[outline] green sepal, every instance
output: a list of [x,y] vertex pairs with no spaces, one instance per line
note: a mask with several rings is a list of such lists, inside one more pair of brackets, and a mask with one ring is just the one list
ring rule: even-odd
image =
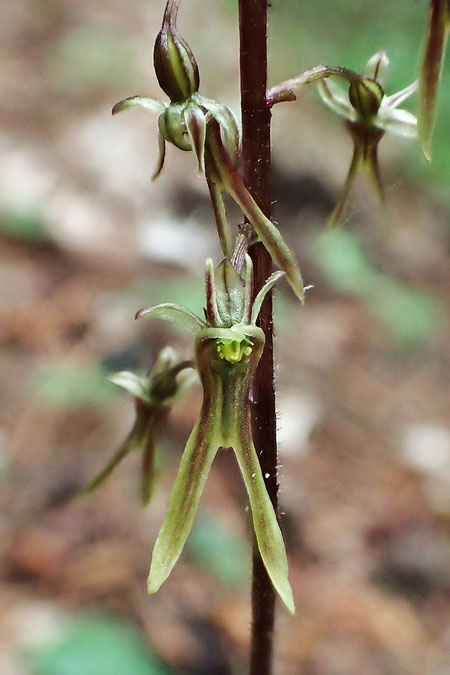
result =
[[222,194],[220,187],[211,179],[208,170],[206,172],[206,179],[214,212],[218,236],[224,257],[231,257],[232,253],[232,243],[231,230],[226,213],[226,211]]
[[292,252],[287,245],[278,229],[263,213],[245,186],[241,178],[235,169],[229,154],[222,141],[219,124],[214,120],[210,120],[207,124],[206,156],[207,164],[207,172],[211,171],[210,179],[214,181],[222,191],[227,191],[233,198],[247,217],[259,238],[271,256],[276,265],[285,272],[287,280],[296,295],[303,304],[304,300],[303,282],[299,268]]
[[205,266],[205,276],[206,298],[206,317],[210,326],[218,326],[221,321],[217,306],[214,263],[211,258],[207,258]]
[[240,154],[240,133],[237,121],[231,109],[227,105],[220,104],[213,100],[205,97],[199,94],[194,94],[193,99],[208,112],[216,121],[219,125],[221,130],[222,140],[230,156],[235,167],[238,166]]
[[[202,406],[197,421],[185,447],[174,487],[169,502],[167,513],[154,547],[147,585],[148,592],[153,595],[167,578],[179,557],[191,530],[203,488],[213,460],[220,444],[220,416],[216,414],[223,404],[221,390],[212,385],[210,373],[205,372],[204,364],[197,363],[203,366],[200,373],[204,392]],[[207,328],[200,333],[203,335]]]
[[183,114],[188,135],[191,146],[195,153],[198,163],[198,169],[200,173],[204,173],[205,169],[204,159],[205,147],[206,125],[205,117],[199,106],[190,100],[184,109]]
[[380,50],[371,57],[369,59],[366,63],[363,72],[363,76],[384,86],[386,76],[389,65],[389,60],[385,50]]
[[141,422],[138,425],[138,420],[136,420],[134,427],[125,440],[119,447],[112,457],[108,462],[87,484],[83,486],[80,492],[81,495],[85,494],[86,495],[91,493],[105,481],[122,460],[131,452],[139,447],[142,439],[142,429],[140,428]]
[[258,293],[254,301],[251,312],[251,323],[256,324],[257,319],[259,315],[263,302],[267,294],[272,288],[277,281],[286,275],[283,271],[277,271],[272,274],[267,280],[263,286]]
[[148,404],[152,403],[149,391],[149,381],[148,377],[140,376],[135,373],[128,371],[121,371],[107,376],[110,381],[129,393],[133,396]]
[[[161,131],[158,134],[158,158],[156,166],[154,171],[151,177],[151,180],[154,181],[158,178],[163,168],[165,160],[166,151],[165,138]],[[161,116],[159,120],[159,125],[161,130],[161,125],[160,121],[164,118]]]
[[206,323],[194,314],[185,308],[179,305],[171,303],[163,303],[161,304],[142,309],[137,312],[135,318],[139,319],[143,317],[154,318],[170,321],[179,325],[196,334],[200,330],[206,326]]
[[[288,578],[289,571],[284,541],[276,516],[265,485],[255,448],[251,439],[250,430],[241,428],[241,433],[234,439],[233,447],[246,487],[249,500],[255,535],[262,560],[275,590],[291,614],[295,614],[295,605],[292,590]],[[243,426],[246,421],[242,420]]]
[[[166,416],[168,411],[159,411],[146,404],[140,403],[137,399],[136,410],[136,419],[132,429],[124,441],[113,455],[104,468],[99,471],[81,490],[81,494],[90,494],[101,485],[105,481],[124,458],[133,451],[140,451],[147,454],[146,469],[150,474],[145,477],[147,499],[146,504],[149,501],[152,490],[154,471],[153,467],[154,445],[154,436],[158,427]],[[148,460],[151,455],[151,462]]]
[[243,321],[248,324],[255,323],[251,319],[252,314],[253,298],[254,283],[253,272],[253,262],[250,256],[246,252],[245,257],[245,265],[244,269],[245,277],[245,290],[244,313],[244,317]]
[[161,101],[147,97],[143,97],[138,95],[136,96],[131,96],[116,103],[112,109],[112,114],[115,115],[122,111],[137,107],[142,108],[152,113],[160,115],[165,111],[167,106]]
[[244,318],[245,297],[244,284],[238,273],[229,259],[225,258],[214,270],[214,278],[217,312],[220,322],[218,326],[229,328],[234,325],[242,323]]

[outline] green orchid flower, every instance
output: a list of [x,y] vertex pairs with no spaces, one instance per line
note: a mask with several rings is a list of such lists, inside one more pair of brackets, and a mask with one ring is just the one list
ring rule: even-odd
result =
[[236,119],[230,109],[198,93],[200,79],[197,64],[193,54],[186,42],[177,34],[176,19],[180,0],[168,0],[165,11],[161,30],[157,36],[154,52],[154,65],[158,81],[165,92],[170,98],[170,103],[141,96],[132,96],[117,103],[112,110],[113,115],[136,106],[159,115],[159,157],[153,177],[153,181],[159,176],[164,165],[166,141],[185,151],[193,150],[196,156],[199,172],[205,174],[213,208],[219,239],[224,256],[230,259],[233,249],[231,229],[227,217],[223,197],[223,192],[228,192],[236,202],[252,225],[255,234],[249,237],[248,246],[259,239],[269,252],[276,265],[285,272],[287,279],[298,298],[303,302],[303,281],[295,258],[276,227],[263,213],[246,188],[238,172],[240,157],[240,135]]
[[185,369],[192,369],[195,365],[190,361],[179,361],[172,347],[166,347],[159,354],[153,367],[147,376],[143,377],[127,371],[116,373],[108,377],[112,382],[133,395],[135,400],[136,417],[135,422],[129,434],[108,463],[83,489],[84,494],[92,492],[109,476],[122,459],[135,450],[142,453],[141,485],[141,496],[144,506],[148,504],[152,496],[155,476],[155,440],[160,428],[164,423],[174,402],[183,395],[194,379],[192,373],[187,373]]
[[192,527],[201,494],[213,460],[219,448],[231,448],[235,453],[247,490],[258,547],[272,584],[289,611],[294,612],[294,602],[288,578],[288,566],[285,547],[274,509],[267,492],[251,434],[249,393],[253,378],[264,347],[264,332],[255,325],[264,297],[284,272],[275,272],[251,303],[253,282],[251,259],[246,255],[244,281],[235,265],[227,258],[215,269],[210,259],[206,264],[206,322],[184,308],[173,304],[157,305],[138,312],[137,318],[144,316],[176,321],[196,334],[195,350],[197,367],[203,389],[203,401],[197,421],[186,445],[170,500],[166,517],[155,543],[148,581],[148,593],[155,593],[167,578],[180,555]]
[[431,0],[430,5],[428,22],[419,82],[418,134],[423,151],[427,159],[431,162],[431,142],[436,120],[438,92],[443,68],[447,42],[450,31],[450,0]]
[[390,96],[386,96],[381,83],[382,73],[389,63],[385,52],[379,52],[368,61],[360,81],[351,82],[347,97],[335,82],[322,80],[318,82],[319,92],[323,101],[335,112],[345,117],[354,145],[352,159],[340,198],[329,220],[329,225],[333,227],[341,222],[344,216],[353,182],[359,169],[366,170],[370,177],[380,205],[384,206],[384,192],[381,180],[378,161],[378,146],[386,131],[397,135],[416,138],[417,132],[417,120],[410,112],[398,109],[399,105],[417,89],[417,83],[413,83],[404,89]]
[[[346,125],[351,135],[354,147],[352,159],[341,196],[329,220],[329,226],[333,227],[342,221],[355,177],[360,169],[367,171],[371,179],[380,204],[384,206],[384,194],[378,164],[378,145],[386,132],[407,137],[417,137],[417,121],[414,115],[405,110],[398,109],[399,105],[417,89],[417,81],[391,96],[386,96],[382,84],[389,62],[385,51],[380,51],[369,59],[362,74],[355,73],[345,68],[320,65],[269,90],[267,96],[268,104],[272,105],[284,101],[291,101],[296,99],[295,91],[307,84],[317,83],[320,95],[325,104],[338,114],[346,119]],[[331,78],[343,79],[350,85],[347,93]]]

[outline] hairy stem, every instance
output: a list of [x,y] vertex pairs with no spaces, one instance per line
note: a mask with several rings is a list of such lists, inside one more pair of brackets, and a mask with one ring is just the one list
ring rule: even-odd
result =
[[[270,217],[271,200],[270,191],[270,109],[266,101],[267,77],[267,0],[239,0],[240,57],[243,160],[243,177],[246,186],[266,216]],[[267,490],[276,513],[277,509],[277,456],[275,402],[273,367],[272,300],[270,292],[264,301],[258,321],[266,336],[265,348],[254,380],[253,395],[254,402],[252,423],[254,440]],[[275,605],[275,594],[255,542],[253,548],[252,613],[252,636],[250,662],[250,675],[269,675],[272,671],[273,636]],[[272,272],[271,257],[261,243],[256,243],[249,250],[254,266],[255,296]]]

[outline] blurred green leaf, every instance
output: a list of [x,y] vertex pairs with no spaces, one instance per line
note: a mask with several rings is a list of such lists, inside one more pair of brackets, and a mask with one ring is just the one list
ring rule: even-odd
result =
[[85,617],[73,622],[60,638],[52,644],[33,649],[27,657],[31,675],[170,675],[170,671],[149,649],[135,630],[119,620],[103,616]]
[[430,292],[420,289],[415,289],[402,284],[374,269],[365,255],[356,236],[347,230],[339,229],[320,236],[317,241],[315,257],[329,285],[337,292],[359,297],[367,303],[379,320],[383,322],[394,340],[401,343],[423,342],[431,337],[439,322],[439,304],[437,298]]
[[118,395],[114,386],[107,380],[108,374],[102,367],[95,365],[83,365],[57,361],[43,364],[32,374],[31,381],[33,389],[42,402],[51,407],[62,408],[93,406],[103,407],[110,404]]
[[29,243],[39,243],[48,242],[50,238],[44,221],[37,212],[31,212],[16,210],[0,211],[0,232],[7,236],[18,240],[22,240]]
[[316,258],[330,286],[339,292],[366,297],[376,282],[376,274],[363,252],[359,243],[355,236],[347,230],[340,228],[322,235],[317,239]]
[[404,287],[386,278],[379,288],[372,302],[377,315],[385,324],[396,341],[405,343],[422,342],[430,338],[436,329],[439,319],[439,308],[436,299],[427,292]]
[[66,90],[81,89],[106,84],[115,84],[126,79],[129,65],[134,57],[131,48],[123,33],[97,25],[88,25],[84,24],[73,28],[64,34],[59,41],[50,45],[46,57],[45,64],[53,81],[57,81],[60,86]]
[[249,552],[245,540],[227,531],[217,519],[210,517],[198,517],[187,543],[187,549],[191,557],[196,563],[205,568],[213,574],[217,580],[225,586],[232,587],[243,583],[248,576],[249,570]]

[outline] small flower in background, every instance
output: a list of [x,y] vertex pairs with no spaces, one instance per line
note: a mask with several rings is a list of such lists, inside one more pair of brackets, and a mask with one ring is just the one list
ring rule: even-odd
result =
[[436,120],[439,85],[442,73],[447,41],[450,30],[450,0],[431,0],[430,5],[428,23],[419,81],[418,133],[421,145],[426,158],[431,162],[431,142]]
[[[309,84],[317,83],[322,100],[336,113],[346,118],[346,124],[352,137],[354,146],[353,156],[341,196],[329,220],[329,226],[335,226],[341,222],[348,202],[350,191],[359,168],[366,170],[370,176],[379,202],[384,206],[384,197],[378,163],[378,144],[386,132],[408,137],[417,137],[417,120],[409,111],[397,109],[399,105],[417,89],[417,81],[392,96],[385,96],[383,85],[385,72],[389,63],[386,53],[382,50],[369,59],[362,74],[358,74],[343,67],[319,65],[293,78],[271,88],[267,93],[267,104],[271,107],[278,103],[297,100],[296,91]],[[343,79],[350,85],[347,93],[330,78]]]
[[251,434],[249,399],[250,386],[264,347],[264,332],[255,325],[264,297],[284,272],[274,272],[252,302],[253,278],[251,258],[245,255],[245,270],[238,260],[224,259],[216,269],[210,259],[206,264],[206,322],[182,307],[174,304],[161,304],[138,312],[136,319],[145,316],[175,321],[196,334],[195,350],[197,367],[203,389],[203,401],[196,424],[186,444],[165,519],[154,547],[148,582],[149,593],[155,593],[167,578],[180,555],[193,523],[203,488],[213,460],[219,448],[233,448],[247,489],[255,533],[261,556],[274,587],[289,611],[294,612],[294,602],[288,578],[288,564],[283,540],[273,507],[267,492]]
[[329,220],[329,226],[335,226],[342,221],[354,180],[359,169],[365,169],[371,178],[379,203],[384,205],[384,196],[378,164],[378,146],[386,131],[404,137],[417,137],[417,120],[413,114],[397,107],[417,89],[417,83],[413,83],[404,89],[390,96],[386,96],[382,85],[384,73],[389,63],[385,51],[380,51],[368,61],[363,73],[359,76],[353,73],[351,79],[348,71],[342,70],[341,76],[351,83],[347,94],[336,83],[328,79],[319,79],[318,84],[319,92],[324,103],[335,112],[347,119],[346,123],[353,140],[353,156],[341,196]]
[[134,450],[142,452],[141,495],[144,505],[148,504],[152,496],[155,473],[155,445],[156,437],[162,425],[166,419],[174,402],[184,394],[187,389],[193,382],[193,375],[184,371],[195,367],[191,361],[179,361],[172,347],[166,347],[159,354],[153,367],[147,376],[143,377],[127,371],[123,371],[109,376],[111,381],[134,396],[135,401],[136,417],[132,430],[108,463],[83,489],[83,493],[90,493],[102,483],[111,473],[124,457]]

